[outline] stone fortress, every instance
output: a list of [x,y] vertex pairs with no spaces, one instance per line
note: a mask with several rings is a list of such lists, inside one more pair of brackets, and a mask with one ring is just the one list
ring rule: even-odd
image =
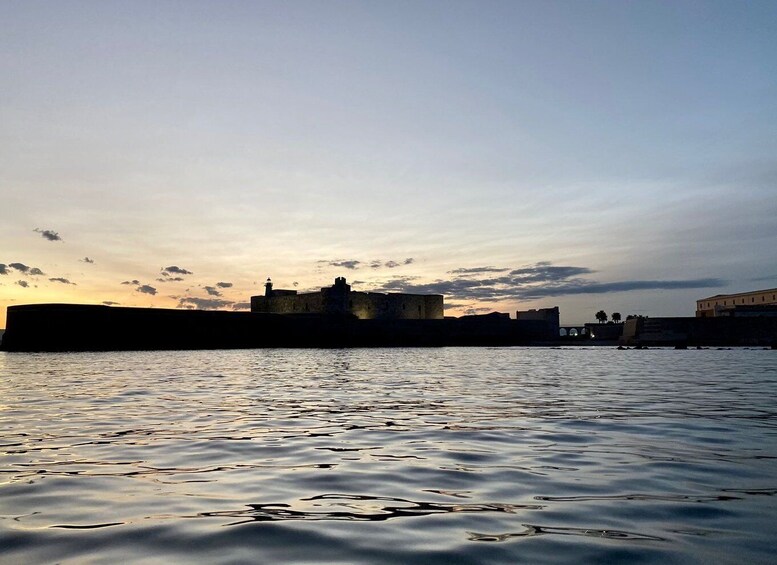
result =
[[361,292],[353,291],[344,277],[337,277],[332,287],[324,287],[317,292],[299,293],[295,290],[275,289],[269,278],[265,285],[265,295],[251,296],[251,312],[255,313],[352,315],[361,320],[377,319],[390,320],[435,320],[444,318],[443,296],[394,293]]

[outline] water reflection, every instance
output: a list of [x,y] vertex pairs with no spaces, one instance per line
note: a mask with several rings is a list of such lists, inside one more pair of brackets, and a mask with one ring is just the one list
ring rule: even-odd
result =
[[309,562],[312,554],[333,562],[497,562],[565,560],[618,561],[770,561],[776,523],[774,461],[777,456],[777,355],[762,350],[632,351],[628,355],[605,349],[442,349],[428,350],[292,350],[46,354],[0,354],[0,539],[9,562],[160,560],[227,562],[249,543],[251,561]]
[[[543,506],[534,504],[455,504],[413,501],[399,498],[346,494],[323,494],[299,500],[298,509],[292,505],[283,503],[249,504],[248,510],[232,511],[204,512],[198,515],[210,517],[217,516],[244,517],[252,521],[318,520],[383,521],[397,518],[425,516],[435,514],[459,512],[497,512],[514,513],[519,510],[539,510]],[[229,525],[235,525],[245,522],[234,522]]]

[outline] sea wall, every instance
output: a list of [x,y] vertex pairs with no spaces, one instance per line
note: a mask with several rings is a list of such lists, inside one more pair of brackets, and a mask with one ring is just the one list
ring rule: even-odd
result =
[[331,316],[321,315],[284,315],[263,313],[116,307],[66,304],[14,305],[8,308],[6,333],[3,337],[2,348],[8,351],[63,351],[248,348],[271,347],[349,347],[487,345],[522,345],[548,339],[546,325],[541,322],[511,320],[506,316],[472,316],[457,318],[411,320],[407,319],[380,319],[360,320],[350,315]]
[[625,321],[621,343],[625,345],[657,345],[728,346],[769,346],[777,344],[777,318],[771,317],[674,317],[670,318],[642,318]]

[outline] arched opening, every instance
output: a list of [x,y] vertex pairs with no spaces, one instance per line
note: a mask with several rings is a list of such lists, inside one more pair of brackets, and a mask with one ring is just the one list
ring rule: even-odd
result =
[[562,337],[566,337],[567,335],[567,330],[564,328],[560,328],[559,331],[559,336]]

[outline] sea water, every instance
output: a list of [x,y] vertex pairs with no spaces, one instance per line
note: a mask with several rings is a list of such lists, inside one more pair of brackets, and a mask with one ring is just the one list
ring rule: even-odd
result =
[[514,563],[518,562],[765,563],[777,561],[777,351],[750,349],[712,350],[617,350],[613,348],[413,348],[409,349],[257,350],[43,354],[0,353],[0,560],[4,563]]

